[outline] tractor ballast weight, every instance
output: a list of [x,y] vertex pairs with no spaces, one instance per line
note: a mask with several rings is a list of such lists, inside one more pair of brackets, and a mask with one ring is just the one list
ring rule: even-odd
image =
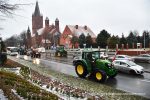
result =
[[78,76],[82,78],[85,78],[88,74],[95,80],[99,82],[103,82],[108,78],[106,77],[110,77],[112,78],[116,76],[117,75],[117,71],[113,66],[110,61],[106,60],[100,59],[100,51],[84,50],[82,52],[82,56],[80,57],[76,57],[73,61],[73,65],[75,66],[75,70]]

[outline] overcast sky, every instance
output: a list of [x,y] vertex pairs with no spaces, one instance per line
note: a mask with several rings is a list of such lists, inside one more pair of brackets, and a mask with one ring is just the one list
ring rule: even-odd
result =
[[[143,30],[147,30],[150,31],[150,0],[38,0],[39,4],[40,11],[43,15],[44,21],[47,15],[48,18],[49,16],[50,24],[54,23],[55,19],[58,18],[60,22],[60,27],[61,32],[63,32],[65,25],[76,25],[76,24],[84,26],[85,25],[89,26],[93,31],[96,35],[103,29],[107,30],[112,35],[117,35],[121,36],[122,33],[124,33],[126,37],[129,33],[131,31],[137,30],[141,36]],[[20,16],[15,16],[12,18],[8,18],[4,21],[0,21],[0,27],[3,27],[4,29],[0,31],[1,36],[5,39],[6,38],[11,36],[14,34],[18,34],[24,30],[26,30],[29,25],[31,30],[32,29],[31,22],[32,17],[32,13],[34,12],[36,0],[10,0],[11,3],[33,3],[33,5],[21,7],[19,10],[15,11],[15,14]]]

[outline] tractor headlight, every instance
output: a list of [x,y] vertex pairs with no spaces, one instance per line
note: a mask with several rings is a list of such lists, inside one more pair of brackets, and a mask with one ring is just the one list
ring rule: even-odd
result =
[[106,64],[107,67],[110,68],[112,67],[111,63]]

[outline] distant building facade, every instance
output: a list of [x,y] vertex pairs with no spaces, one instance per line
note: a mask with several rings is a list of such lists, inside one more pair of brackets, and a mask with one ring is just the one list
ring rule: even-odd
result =
[[43,16],[40,12],[39,6],[37,1],[36,3],[35,10],[33,14],[32,15],[32,30],[31,41],[33,41],[29,43],[32,43],[32,47],[36,47],[34,48],[41,47],[50,48],[50,46],[55,46],[59,45],[60,41],[59,42],[60,38],[60,34],[61,35],[59,27],[59,20],[60,19],[56,18],[54,26],[52,23],[50,26],[49,22],[49,18],[47,16],[45,20],[45,25],[43,28]]
[[85,25],[86,26],[72,25],[66,25],[66,26],[61,36],[60,40],[60,44],[65,46],[69,48],[73,47],[72,46],[71,39],[73,36],[77,36],[78,37],[82,34],[86,35],[84,36],[90,35],[92,37],[93,41],[94,42],[96,38],[96,36],[93,32],[89,27]]

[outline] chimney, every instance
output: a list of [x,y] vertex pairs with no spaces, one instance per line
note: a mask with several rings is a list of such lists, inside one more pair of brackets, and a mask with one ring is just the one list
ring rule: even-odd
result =
[[46,17],[45,22],[45,27],[49,27],[49,21],[48,17]]
[[87,30],[87,26],[85,24],[84,29]]
[[78,25],[75,25],[75,28],[78,29]]

